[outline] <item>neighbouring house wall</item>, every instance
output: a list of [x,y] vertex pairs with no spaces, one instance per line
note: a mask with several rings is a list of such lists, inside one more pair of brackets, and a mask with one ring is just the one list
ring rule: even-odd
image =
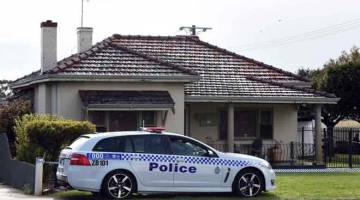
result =
[[[220,116],[219,112],[222,110],[227,111],[227,105],[219,103],[190,103],[190,114],[191,118],[190,123],[190,136],[198,139],[204,142],[211,141],[219,141],[219,132]],[[296,141],[297,137],[297,110],[295,105],[283,104],[235,104],[235,108],[271,109],[273,112],[273,139],[280,141],[284,143],[288,143],[292,141]],[[197,116],[202,113],[216,114],[218,121],[216,125],[212,126],[201,127],[200,122]],[[237,142],[242,143],[251,143],[253,139],[238,139]],[[272,140],[268,140],[264,142],[273,142]]]
[[[171,132],[184,133],[184,85],[181,83],[153,83],[149,82],[143,83],[130,83],[108,82],[60,82],[45,86],[39,85],[35,97],[37,106],[36,113],[50,113],[70,119],[81,120],[83,116],[82,103],[79,94],[79,90],[155,90],[168,91],[175,102],[175,114],[171,111],[168,112],[166,123],[166,129]],[[51,88],[48,92],[45,88]],[[51,102],[46,107],[47,102]]]

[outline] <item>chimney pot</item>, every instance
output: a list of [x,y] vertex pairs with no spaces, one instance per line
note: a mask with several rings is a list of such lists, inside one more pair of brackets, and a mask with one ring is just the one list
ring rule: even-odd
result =
[[41,22],[40,28],[41,26],[41,28],[44,27],[57,27],[57,23],[56,22],[52,22],[52,20],[48,20],[44,22]]

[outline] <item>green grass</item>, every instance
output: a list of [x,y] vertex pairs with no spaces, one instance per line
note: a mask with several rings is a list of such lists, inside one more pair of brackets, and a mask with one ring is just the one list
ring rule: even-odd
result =
[[[256,200],[277,199],[360,199],[360,173],[331,173],[313,174],[309,173],[293,174],[287,173],[289,174],[277,174],[277,188],[275,191],[261,194]],[[138,196],[134,199],[171,200],[215,200],[238,199],[238,197],[227,194],[185,194],[183,195],[160,195]],[[67,192],[58,193],[51,195],[60,199],[93,199],[90,192],[69,191]]]

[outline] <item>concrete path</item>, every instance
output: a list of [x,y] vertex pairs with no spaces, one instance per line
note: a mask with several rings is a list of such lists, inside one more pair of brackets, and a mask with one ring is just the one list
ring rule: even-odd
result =
[[0,184],[0,200],[16,200],[20,199],[31,200],[53,200],[53,198],[45,197],[39,197],[28,195],[26,195],[20,190],[15,189],[5,185],[1,183]]

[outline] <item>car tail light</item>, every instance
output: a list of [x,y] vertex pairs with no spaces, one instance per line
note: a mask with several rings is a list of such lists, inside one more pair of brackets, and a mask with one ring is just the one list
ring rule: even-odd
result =
[[86,166],[90,166],[90,163],[86,155],[81,154],[77,154],[75,153],[73,154],[72,155],[70,161],[70,165],[75,165]]
[[161,127],[145,127],[144,126],[143,131],[145,131],[153,133],[162,133],[162,131],[167,130],[165,128]]

